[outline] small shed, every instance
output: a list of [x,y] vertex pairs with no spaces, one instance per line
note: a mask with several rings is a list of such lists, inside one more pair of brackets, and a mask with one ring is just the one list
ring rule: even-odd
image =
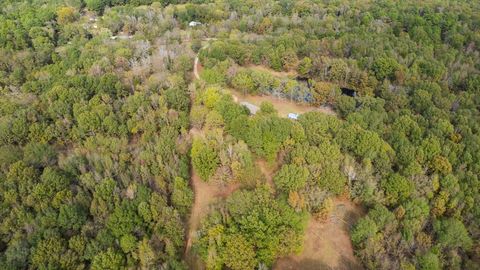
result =
[[297,120],[299,115],[295,113],[289,113],[288,116],[288,118],[295,120]]
[[256,114],[257,110],[258,112],[260,108],[257,106],[248,102],[247,102],[243,101],[245,102],[240,102],[240,104],[246,107],[249,111],[251,115],[252,115]]
[[195,21],[191,21],[190,23],[189,21],[189,26],[191,27],[195,27],[203,24],[200,22]]

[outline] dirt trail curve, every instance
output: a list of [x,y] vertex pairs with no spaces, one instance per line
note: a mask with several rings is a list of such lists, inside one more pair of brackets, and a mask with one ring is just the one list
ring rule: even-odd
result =
[[218,39],[216,38],[206,38],[203,40],[207,42],[207,44],[200,48],[195,57],[194,62],[194,68],[193,72],[194,72],[195,79],[200,80],[199,71],[198,73],[199,65],[199,58],[198,56],[200,51],[208,48],[210,44],[209,41],[213,41]]

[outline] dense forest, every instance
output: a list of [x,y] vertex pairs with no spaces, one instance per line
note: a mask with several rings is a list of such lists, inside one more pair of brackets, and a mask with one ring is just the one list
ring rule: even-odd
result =
[[[0,10],[0,269],[278,269],[277,260],[305,252],[305,241],[310,222],[328,222],[340,198],[357,206],[362,215],[346,229],[358,264],[336,269],[480,269],[480,26],[480,2],[435,0],[422,1],[282,0],[2,0]],[[293,117],[280,105],[263,101],[255,112],[237,99],[248,96],[287,101],[310,109]],[[217,196],[197,213],[198,201],[206,199],[199,187],[219,188]]]

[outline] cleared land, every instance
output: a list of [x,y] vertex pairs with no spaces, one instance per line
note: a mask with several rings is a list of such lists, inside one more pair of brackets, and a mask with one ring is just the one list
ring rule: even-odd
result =
[[336,199],[334,202],[335,206],[333,212],[325,222],[320,222],[312,218],[310,220],[305,235],[304,249],[301,254],[289,256],[278,260],[272,269],[276,270],[293,269],[313,270],[330,269],[343,270],[362,269],[354,255],[352,246],[349,235],[350,226],[355,223],[357,219],[363,215],[363,211],[360,207],[345,199]]
[[245,67],[263,72],[267,72],[276,77],[282,78],[283,77],[294,78],[298,76],[298,74],[294,71],[276,71],[272,69],[268,68],[264,66],[258,65],[254,65],[252,64]]
[[301,104],[291,101],[284,99],[266,95],[259,96],[257,95],[244,95],[233,89],[229,89],[225,91],[227,91],[232,95],[235,102],[248,102],[257,106],[260,106],[262,102],[270,102],[278,112],[279,116],[283,117],[287,117],[289,113],[303,114],[304,113],[314,111],[318,111],[330,115],[336,115],[332,108],[325,106],[317,107],[306,105]]

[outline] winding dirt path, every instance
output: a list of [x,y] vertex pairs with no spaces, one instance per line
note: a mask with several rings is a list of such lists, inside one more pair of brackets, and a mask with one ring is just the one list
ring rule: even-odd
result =
[[[338,223],[338,219],[330,219],[323,224],[311,218],[306,232],[304,250],[301,254],[289,256],[278,260],[273,269],[279,270],[288,269],[356,269],[358,264],[354,256],[348,232],[348,227]],[[190,269],[205,269],[204,264],[191,250],[193,244],[197,238],[202,219],[208,214],[212,206],[220,199],[226,198],[239,188],[241,184],[235,183],[226,184],[215,182],[206,182],[201,179],[192,167],[190,183],[195,195],[188,224],[188,230],[184,257]],[[289,112],[300,114],[311,111],[319,111],[331,115],[337,115],[330,107],[317,107],[302,105],[272,96],[260,96],[242,95],[232,90],[227,90],[237,103],[245,101],[258,106],[264,101],[270,102],[277,110],[280,117],[287,117]],[[262,160],[257,160],[256,164],[265,176],[268,184],[274,189],[272,177],[276,169]],[[197,80],[201,80],[199,72],[201,65],[197,54],[194,60],[193,76]],[[350,201],[339,202],[338,199],[335,204],[337,208],[343,204],[350,212],[357,213],[359,212]],[[189,131],[190,138],[203,136],[203,131],[192,127]],[[208,43],[199,50],[208,48]],[[216,40],[214,39],[206,39],[205,41]],[[345,216],[339,220],[345,220]]]
[[[190,184],[194,192],[194,202],[191,211],[188,223],[188,230],[184,257],[190,269],[204,269],[204,264],[191,250],[192,245],[198,237],[198,231],[200,228],[202,219],[206,217],[215,203],[219,200],[227,198],[240,187],[239,183],[232,182],[227,184],[214,181],[207,182],[202,180],[193,167],[191,165],[190,174],[191,172]],[[203,131],[194,127],[189,130],[189,135],[191,139],[204,136]]]
[[188,230],[185,253],[184,257],[187,263],[190,267],[190,269],[204,269],[203,262],[198,257],[198,256],[191,251],[192,245],[198,238],[198,231],[201,226],[201,222],[208,214],[212,210],[212,206],[218,201],[227,198],[240,187],[240,183],[234,183],[226,184],[215,182],[206,182],[202,180],[192,167],[191,172],[191,185],[194,191],[194,203],[192,207],[188,225]]
[[199,67],[199,62],[198,53],[197,53],[194,60],[194,68],[193,72],[194,72],[195,79],[200,80],[199,71],[198,73],[199,68],[198,65]]
[[[193,71],[195,79],[200,80],[199,70],[200,68],[199,58],[198,56],[200,51],[208,48],[210,44],[209,42],[202,47],[200,48],[195,57],[194,62],[194,66]],[[213,41],[218,39],[216,38],[205,38],[204,41],[208,42],[213,40]]]

